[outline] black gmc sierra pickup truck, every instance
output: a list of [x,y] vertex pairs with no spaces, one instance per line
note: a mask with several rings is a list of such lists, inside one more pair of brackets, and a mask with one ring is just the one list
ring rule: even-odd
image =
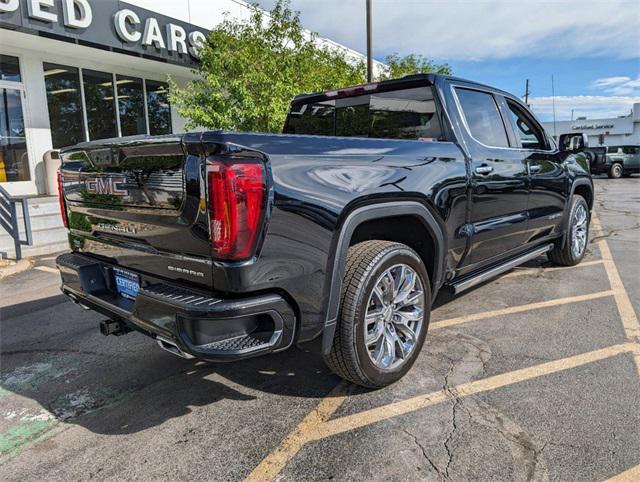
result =
[[283,350],[318,338],[316,346],[333,372],[364,387],[382,387],[399,379],[410,369],[425,341],[432,302],[442,288],[458,293],[544,253],[557,265],[575,265],[584,257],[594,192],[585,157],[580,152],[582,138],[572,134],[555,143],[519,98],[494,88],[448,76],[418,75],[294,98],[282,135],[215,131],[155,137],[122,138],[85,143],[61,151],[60,201],[72,251],[57,258],[63,290],[74,302],[103,314],[102,333],[120,335],[135,329],[154,338],[162,348],[179,356],[214,361],[236,360]]

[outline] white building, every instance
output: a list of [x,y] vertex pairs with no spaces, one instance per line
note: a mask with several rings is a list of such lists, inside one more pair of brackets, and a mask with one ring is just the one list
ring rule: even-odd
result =
[[589,145],[592,147],[603,145],[610,146],[633,145],[640,145],[640,103],[634,103],[631,114],[622,117],[602,119],[587,119],[581,118],[570,121],[555,121],[555,131],[553,122],[542,122],[544,128],[553,135],[558,136],[565,133],[576,133],[580,132],[588,134],[589,140]]
[[[139,134],[160,134],[184,131],[185,121],[168,102],[166,87],[167,74],[180,85],[194,77],[191,70],[197,63],[197,44],[227,14],[233,18],[247,19],[250,14],[248,3],[238,0],[75,0],[0,0],[0,186],[11,195],[45,196],[48,192],[46,178],[56,174],[46,173],[43,158],[50,150],[89,140]],[[36,197],[29,201],[34,235],[34,247],[25,249],[27,255],[64,249],[66,234],[61,225],[55,198]],[[13,240],[0,228],[0,253],[13,253]],[[355,59],[365,60],[363,55],[327,39],[319,39],[323,44],[344,49]]]

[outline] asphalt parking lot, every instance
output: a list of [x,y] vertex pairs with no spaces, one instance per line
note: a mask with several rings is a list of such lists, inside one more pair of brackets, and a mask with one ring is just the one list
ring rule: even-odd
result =
[[[553,268],[543,257],[456,298],[438,298],[425,347],[413,370],[399,383],[376,392],[341,383],[317,358],[300,349],[234,364],[214,365],[178,359],[158,349],[152,341],[138,334],[105,338],[98,331],[100,316],[65,302],[17,316],[2,319],[0,393],[0,480],[158,479],[261,480],[373,479],[378,480],[573,480],[640,479],[640,178],[615,180],[597,179],[596,211],[587,258],[576,268]],[[32,283],[57,284],[56,273],[41,268]],[[16,276],[2,281],[5,287],[22,279]]]

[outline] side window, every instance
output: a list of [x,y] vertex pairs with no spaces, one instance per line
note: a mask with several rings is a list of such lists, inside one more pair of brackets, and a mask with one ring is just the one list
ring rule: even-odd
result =
[[461,105],[465,119],[471,134],[474,138],[485,145],[497,147],[509,147],[508,139],[503,121],[494,98],[491,94],[474,90],[461,88],[457,88],[456,93]]
[[522,148],[527,149],[547,149],[547,147],[543,130],[533,121],[530,118],[521,108],[511,101],[507,101],[515,128],[516,134],[519,137]]

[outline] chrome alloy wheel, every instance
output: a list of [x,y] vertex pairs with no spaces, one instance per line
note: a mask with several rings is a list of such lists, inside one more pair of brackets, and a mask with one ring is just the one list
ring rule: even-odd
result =
[[365,315],[365,343],[369,357],[376,367],[383,369],[393,369],[404,363],[412,352],[418,340],[424,325],[424,292],[420,278],[414,269],[405,264],[397,264],[385,270],[378,279],[369,298]]
[[586,209],[583,205],[579,205],[574,213],[572,221],[572,233],[571,244],[572,253],[575,258],[579,258],[582,254],[586,246],[588,233],[588,214]]

